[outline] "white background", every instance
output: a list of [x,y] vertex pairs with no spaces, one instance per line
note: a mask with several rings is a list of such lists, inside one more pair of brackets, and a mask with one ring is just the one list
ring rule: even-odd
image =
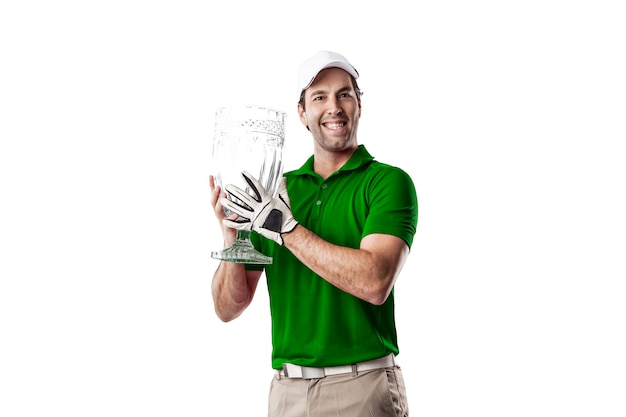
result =
[[379,160],[405,168],[414,179],[421,208],[412,254],[396,287],[397,325],[411,412],[415,416],[626,416],[625,198],[626,16],[615,1],[468,1],[369,2],[129,1],[6,1],[0,7],[0,411],[1,416],[265,416],[271,370],[268,302],[264,283],[251,307],[236,322],[222,323],[214,316],[209,284],[216,264],[209,254],[222,243],[209,203],[208,181],[214,108],[241,102],[274,106],[288,111],[286,169],[298,167],[312,151],[310,135],[297,121],[295,79],[299,63],[322,48],[344,53],[360,71],[364,97],[359,139]]

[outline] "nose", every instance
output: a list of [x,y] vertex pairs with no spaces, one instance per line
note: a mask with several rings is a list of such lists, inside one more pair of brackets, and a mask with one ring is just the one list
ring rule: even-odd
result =
[[337,97],[333,97],[328,100],[328,114],[338,115],[342,113],[343,111],[342,107],[341,107],[339,99]]

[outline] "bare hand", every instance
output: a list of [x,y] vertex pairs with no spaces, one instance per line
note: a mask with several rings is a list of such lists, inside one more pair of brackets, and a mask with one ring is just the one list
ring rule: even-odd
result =
[[226,193],[223,192],[220,186],[216,184],[214,176],[210,174],[209,179],[209,183],[211,191],[210,201],[215,213],[216,218],[220,225],[224,240],[224,247],[229,247],[236,238],[236,230],[225,226],[223,220],[227,218],[234,221],[238,217],[236,213],[226,217],[223,206],[220,202],[220,198],[226,197]]

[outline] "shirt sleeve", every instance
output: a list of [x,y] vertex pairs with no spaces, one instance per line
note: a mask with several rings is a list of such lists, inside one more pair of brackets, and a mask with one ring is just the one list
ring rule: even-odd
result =
[[369,186],[368,193],[369,212],[363,232],[363,236],[376,233],[393,235],[402,239],[411,247],[416,230],[418,215],[418,202],[414,183],[407,173],[397,167],[389,167],[389,169],[380,171],[372,180]]

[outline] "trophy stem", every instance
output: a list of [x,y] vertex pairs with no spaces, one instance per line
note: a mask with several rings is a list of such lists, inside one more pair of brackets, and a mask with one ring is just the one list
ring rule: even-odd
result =
[[272,264],[272,258],[265,255],[255,249],[250,240],[250,231],[238,230],[236,239],[230,247],[219,251],[215,251],[211,253],[212,258],[230,262],[253,264]]

